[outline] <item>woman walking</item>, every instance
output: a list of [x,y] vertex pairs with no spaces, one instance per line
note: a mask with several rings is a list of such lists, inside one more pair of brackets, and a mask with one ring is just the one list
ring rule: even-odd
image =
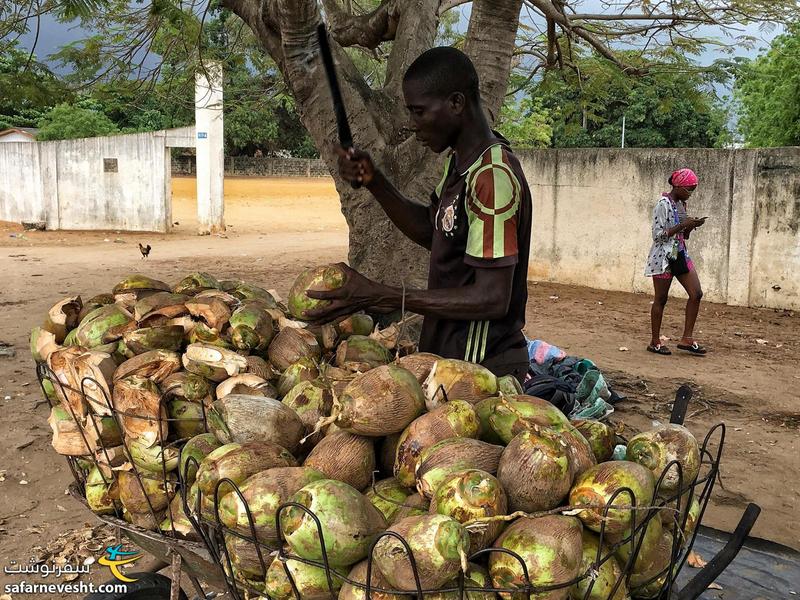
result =
[[660,333],[664,309],[673,278],[677,279],[689,296],[686,306],[684,330],[678,348],[697,355],[706,355],[706,350],[694,340],[693,332],[703,294],[697,273],[687,250],[686,242],[692,230],[703,225],[707,217],[698,219],[687,216],[687,203],[698,185],[698,178],[691,169],[686,168],[673,172],[668,181],[672,188],[669,193],[664,193],[654,208],[652,230],[653,242],[646,266],[645,275],[653,278],[655,297],[651,310],[652,339],[646,350],[667,356],[672,352],[661,343]]

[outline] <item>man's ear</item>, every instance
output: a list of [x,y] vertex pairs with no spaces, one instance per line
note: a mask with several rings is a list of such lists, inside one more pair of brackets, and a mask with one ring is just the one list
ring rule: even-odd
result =
[[453,113],[459,115],[463,113],[465,109],[466,105],[466,98],[464,94],[460,92],[453,92],[448,99],[448,102]]

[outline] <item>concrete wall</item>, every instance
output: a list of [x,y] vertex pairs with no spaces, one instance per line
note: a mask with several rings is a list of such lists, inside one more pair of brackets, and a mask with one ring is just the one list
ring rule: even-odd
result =
[[82,230],[115,229],[131,231],[168,231],[171,211],[169,176],[169,151],[165,146],[177,135],[188,144],[193,142],[192,127],[168,131],[48,142],[0,144],[0,220],[16,222],[25,221],[45,221],[48,229],[71,229]]
[[[285,158],[251,157],[246,156],[230,156],[225,158],[225,174],[231,176],[293,177],[329,177],[330,173],[327,166],[323,160],[319,159]],[[172,175],[192,175],[196,173],[196,159],[192,156],[181,156],[172,158]]]
[[23,132],[16,131],[12,131],[8,133],[0,136],[0,143],[22,142],[29,143],[36,141],[34,137]]
[[[800,149],[796,148],[756,150],[582,149],[529,151],[519,154],[534,197],[534,220],[530,268],[532,278],[620,291],[651,292],[653,283],[643,275],[645,261],[651,245],[651,212],[662,191],[668,191],[667,176],[676,168],[688,166],[697,171],[701,184],[690,202],[690,215],[710,217],[704,227],[693,232],[688,244],[708,300],[732,304],[800,309]],[[674,286],[675,293],[682,294],[678,286]]]

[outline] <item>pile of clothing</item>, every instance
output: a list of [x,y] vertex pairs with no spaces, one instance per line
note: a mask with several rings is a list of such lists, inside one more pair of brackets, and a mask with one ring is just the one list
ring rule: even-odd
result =
[[613,413],[613,405],[625,398],[613,391],[595,364],[589,359],[569,356],[562,350],[541,340],[528,340],[528,349],[530,365],[528,377],[522,386],[526,394],[539,397],[552,403],[571,419],[599,419]]

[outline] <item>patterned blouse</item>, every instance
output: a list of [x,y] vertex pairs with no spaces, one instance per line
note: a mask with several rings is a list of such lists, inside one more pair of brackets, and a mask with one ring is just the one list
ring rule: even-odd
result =
[[653,241],[645,269],[645,276],[660,275],[669,271],[669,258],[676,258],[681,251],[686,254],[686,261],[690,260],[686,247],[684,233],[680,232],[669,238],[666,232],[686,219],[686,210],[673,200],[666,192],[658,202],[653,211],[652,237]]

